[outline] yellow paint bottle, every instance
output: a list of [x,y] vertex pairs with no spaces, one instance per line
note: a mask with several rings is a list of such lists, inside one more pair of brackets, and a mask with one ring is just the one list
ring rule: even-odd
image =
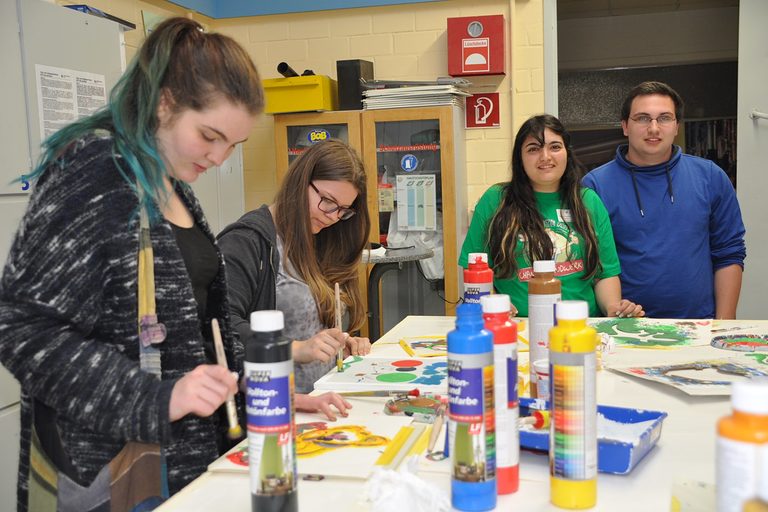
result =
[[584,301],[561,301],[555,306],[556,324],[549,332],[551,402],[550,447],[550,500],[556,506],[568,509],[584,509],[594,507],[597,500],[597,424],[596,383],[596,349],[598,338],[595,329],[587,326],[588,304]]

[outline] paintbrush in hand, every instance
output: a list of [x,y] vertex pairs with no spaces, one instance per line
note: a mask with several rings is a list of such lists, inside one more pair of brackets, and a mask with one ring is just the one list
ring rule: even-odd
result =
[[[340,290],[338,282],[337,282],[334,289],[335,295],[335,326],[340,332],[342,328],[342,316],[341,309]],[[344,347],[342,346],[339,350],[337,354],[337,372],[343,372],[343,353]]]
[[[230,395],[226,401],[226,410],[229,424],[228,437],[234,440],[241,438],[243,433],[238,421],[234,397]],[[214,344],[218,365],[227,368],[226,356],[224,351],[222,339],[217,319],[212,319],[211,322]]]

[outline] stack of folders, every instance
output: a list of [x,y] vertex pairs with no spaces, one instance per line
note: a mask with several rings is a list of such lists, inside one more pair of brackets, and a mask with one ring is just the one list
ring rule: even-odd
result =
[[414,86],[374,89],[365,90],[363,99],[364,109],[380,109],[414,107],[424,107],[450,105],[463,106],[466,97],[471,94],[453,85],[420,85]]

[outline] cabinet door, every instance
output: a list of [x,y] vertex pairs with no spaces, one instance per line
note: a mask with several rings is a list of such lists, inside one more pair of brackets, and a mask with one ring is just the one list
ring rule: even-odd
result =
[[431,247],[435,253],[434,258],[420,262],[422,273],[431,281],[430,288],[437,291],[437,297],[444,302],[445,314],[453,314],[459,295],[457,263],[457,236],[456,207],[465,203],[458,196],[464,196],[466,186],[462,185],[457,196],[456,168],[459,156],[464,155],[456,150],[454,114],[452,107],[436,107],[364,111],[363,117],[363,142],[367,167],[377,171],[377,190],[380,200],[373,204],[373,229],[391,246],[407,246],[417,244]]
[[330,139],[338,139],[347,143],[362,155],[360,121],[360,113],[356,111],[342,111],[338,112],[303,113],[275,115],[275,141],[277,169],[277,182],[280,183],[290,164],[299,155],[308,147],[318,142]]

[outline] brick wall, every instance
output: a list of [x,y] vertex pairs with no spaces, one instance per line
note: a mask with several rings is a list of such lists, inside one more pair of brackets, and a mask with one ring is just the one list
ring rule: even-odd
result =
[[[466,131],[468,203],[472,209],[476,201],[489,185],[508,178],[512,143],[515,130],[529,115],[543,111],[543,0],[450,0],[440,2],[215,20],[190,14],[211,28],[231,36],[247,49],[264,79],[280,77],[275,68],[279,62],[286,61],[300,74],[305,68],[336,78],[336,60],[358,58],[374,62],[375,77],[383,79],[428,80],[447,75],[446,18],[460,16],[503,14],[508,24],[507,73],[505,77],[473,77],[473,92],[500,92],[501,128]],[[246,210],[271,201],[276,189],[274,131],[271,115],[264,115],[243,147]],[[143,10],[166,16],[189,14],[186,10],[162,0],[91,0],[89,4],[137,24],[137,30],[126,33],[127,56],[131,59],[144,37],[142,15]],[[58,0],[61,4],[74,2]]]

